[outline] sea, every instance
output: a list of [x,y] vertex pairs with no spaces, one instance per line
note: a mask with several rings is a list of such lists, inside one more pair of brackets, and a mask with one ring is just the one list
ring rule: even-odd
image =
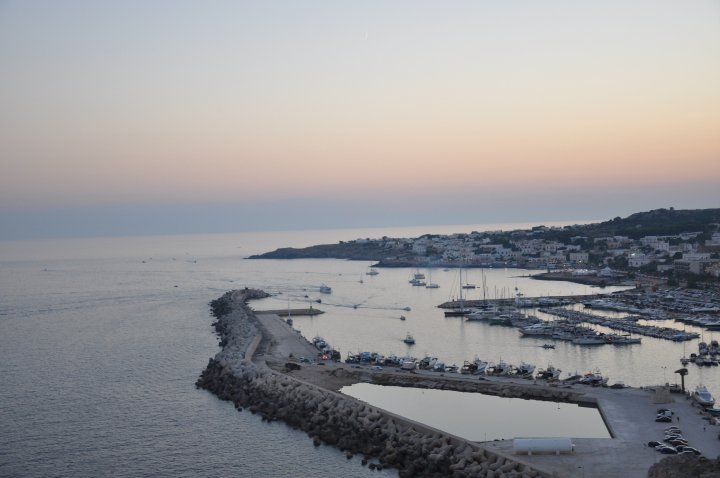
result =
[[[365,351],[421,357],[428,355],[459,365],[477,356],[486,360],[535,363],[539,368],[552,364],[567,373],[599,370],[611,380],[639,387],[678,380],[679,358],[697,350],[697,342],[675,343],[644,337],[642,345],[583,347],[557,341],[555,350],[541,348],[543,340],[522,338],[515,329],[445,317],[437,305],[460,295],[459,269],[378,269],[379,275],[367,275],[371,262],[328,259],[288,260],[247,260],[247,256],[281,247],[298,247],[364,238],[401,237],[530,227],[537,224],[481,224],[473,225],[397,228],[12,241],[0,242],[0,477],[116,477],[318,476],[397,476],[393,470],[371,471],[330,446],[315,447],[305,433],[242,411],[193,385],[209,359],[219,350],[207,302],[232,289],[247,287],[264,289],[273,296],[250,304],[258,310],[315,307],[325,312],[319,316],[294,318],[294,326],[309,338],[320,335],[344,354]],[[616,288],[601,289],[564,282],[537,281],[528,276],[536,271],[516,269],[465,269],[461,281],[479,284],[477,289],[464,291],[466,298],[561,295],[606,293]],[[443,408],[450,416],[432,418],[437,429],[457,420],[457,414],[469,418],[468,407],[484,407],[476,404],[454,406],[456,398],[444,395],[427,404],[428,416]],[[705,383],[713,393],[720,392],[720,369],[692,367],[685,384]],[[504,427],[522,435],[522,414],[506,412],[506,419],[484,433],[483,439],[499,438]],[[407,278],[420,271],[439,286],[436,290],[410,286]],[[417,339],[412,347],[402,342],[408,332]],[[332,287],[332,294],[319,293],[322,284]],[[422,419],[423,407],[414,409],[415,419]]]

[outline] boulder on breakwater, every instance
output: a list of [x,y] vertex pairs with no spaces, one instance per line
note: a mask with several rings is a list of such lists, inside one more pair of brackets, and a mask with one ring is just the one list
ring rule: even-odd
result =
[[217,355],[211,359],[197,382],[197,386],[213,392],[221,399],[232,401],[238,409],[245,408],[267,420],[281,420],[293,427],[305,431],[317,445],[321,442],[338,447],[350,456],[359,454],[377,459],[374,469],[389,467],[398,468],[400,477],[431,476],[471,477],[477,476],[512,477],[538,477],[546,475],[527,466],[488,451],[474,444],[375,408],[351,397],[303,382],[284,374],[273,371],[261,361],[253,362],[246,354],[260,332],[254,314],[246,304],[250,297],[259,297],[261,291],[247,290],[227,293],[221,298],[224,302],[212,307],[218,319],[215,326],[225,345]]

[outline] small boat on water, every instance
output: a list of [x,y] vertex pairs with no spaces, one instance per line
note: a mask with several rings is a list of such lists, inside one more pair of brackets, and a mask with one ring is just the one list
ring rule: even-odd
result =
[[399,317],[401,321],[405,321],[406,319],[407,318],[403,315],[402,315]]
[[407,333],[405,339],[404,338],[403,342],[409,345],[411,345],[415,344],[415,340],[413,336],[409,333]]
[[555,349],[555,345],[546,343],[542,345],[542,348],[547,349]]
[[319,289],[321,293],[329,294],[333,292],[332,291],[331,287],[327,286],[326,284],[322,284]]
[[704,407],[711,407],[715,404],[715,400],[707,389],[704,385],[701,384],[697,386],[693,395],[693,399],[699,404]]
[[370,268],[370,269],[367,273],[366,271],[366,275],[372,275],[370,276],[377,275],[380,273],[375,269],[373,268]]

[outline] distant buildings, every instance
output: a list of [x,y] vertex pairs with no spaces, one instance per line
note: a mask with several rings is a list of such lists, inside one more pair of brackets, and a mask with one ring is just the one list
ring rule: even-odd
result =
[[594,274],[603,277],[614,277],[625,274],[622,270],[640,270],[644,273],[706,275],[717,278],[720,274],[720,231],[713,232],[709,239],[702,241],[700,232],[686,232],[671,236],[645,236],[635,240],[621,235],[592,238],[585,236],[562,236],[562,229],[540,226],[529,230],[474,232],[467,234],[439,235],[426,235],[416,238],[357,239],[356,243],[374,242],[388,252],[386,260],[390,263],[397,261],[407,264],[442,266],[509,266],[548,269],[568,269],[577,271],[577,275]]

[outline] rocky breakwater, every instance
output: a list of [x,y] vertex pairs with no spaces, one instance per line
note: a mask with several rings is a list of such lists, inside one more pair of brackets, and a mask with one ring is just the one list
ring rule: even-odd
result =
[[538,477],[546,475],[525,465],[484,449],[478,445],[461,439],[368,405],[356,399],[319,387],[272,370],[260,360],[252,361],[249,348],[257,346],[258,322],[246,301],[263,295],[259,290],[231,291],[213,303],[213,311],[218,319],[215,326],[222,339],[223,348],[210,362],[197,381],[197,386],[213,392],[221,399],[232,401],[239,410],[245,408],[262,416],[264,420],[281,420],[293,427],[305,431],[317,445],[324,443],[338,447],[350,458],[355,454],[364,455],[362,463],[376,469],[391,467],[398,469],[401,477],[447,476],[458,477]]

